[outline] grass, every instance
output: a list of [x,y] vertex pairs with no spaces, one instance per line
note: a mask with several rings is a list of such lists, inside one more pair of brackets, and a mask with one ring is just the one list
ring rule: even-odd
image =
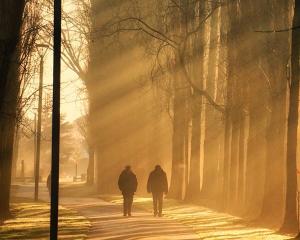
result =
[[[210,240],[225,239],[273,240],[291,239],[291,236],[278,234],[273,230],[257,226],[242,219],[225,213],[220,213],[198,205],[185,203],[171,199],[165,199],[163,212],[164,216],[171,218],[185,225],[192,227],[194,231],[198,234],[200,239]],[[148,211],[152,211],[152,199],[143,197],[136,196],[134,200],[134,206]],[[100,198],[104,200],[118,204],[122,204],[122,197],[118,195],[101,195]]]
[[[12,211],[12,218],[4,222],[4,223],[0,228],[0,239],[31,239],[49,239],[49,210],[49,204],[41,202],[36,203],[28,202],[22,203],[13,203],[11,207]],[[59,207],[59,239],[85,239],[88,231],[90,227],[90,222],[85,218],[74,211],[63,207]]]

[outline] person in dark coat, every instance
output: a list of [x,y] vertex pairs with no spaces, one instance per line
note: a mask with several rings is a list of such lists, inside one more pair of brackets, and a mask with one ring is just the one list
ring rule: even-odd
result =
[[137,179],[135,174],[131,171],[131,167],[130,166],[126,166],[124,170],[122,172],[119,177],[118,184],[119,188],[122,193],[123,197],[123,212],[124,216],[131,216],[131,212],[133,200],[133,196],[136,191],[137,187]]
[[163,195],[168,193],[168,185],[166,173],[163,170],[160,165],[156,165],[154,170],[150,173],[147,184],[147,189],[148,193],[152,192],[153,202],[154,216],[157,216],[157,214],[160,218],[162,215],[163,199]]

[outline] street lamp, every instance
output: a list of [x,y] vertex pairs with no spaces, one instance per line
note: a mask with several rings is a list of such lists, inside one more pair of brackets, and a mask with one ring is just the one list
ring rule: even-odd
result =
[[40,62],[39,81],[39,87],[38,94],[39,92],[38,103],[38,118],[37,122],[36,143],[36,151],[35,172],[35,192],[34,197],[35,201],[38,201],[39,184],[39,180],[40,176],[39,177],[40,163],[40,157],[41,137],[41,120],[42,106],[43,86],[43,82],[44,62],[44,57],[49,47],[47,44],[37,44],[36,46],[38,54],[39,54],[40,58]]

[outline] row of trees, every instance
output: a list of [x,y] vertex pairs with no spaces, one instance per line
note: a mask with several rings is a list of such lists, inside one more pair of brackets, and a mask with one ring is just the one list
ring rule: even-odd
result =
[[[91,1],[77,0],[77,17],[64,13],[65,30],[63,34],[63,61],[86,82],[89,101],[88,121],[90,128],[86,135],[90,151],[90,171],[93,176],[94,152],[97,151],[97,181],[99,192],[112,192],[120,162],[135,164],[138,175],[145,176],[145,168],[159,162],[170,170],[170,197],[192,201],[233,213],[283,223],[283,229],[293,231],[298,228],[296,201],[297,182],[296,165],[299,88],[299,1],[240,1],[230,0],[216,1],[158,0],[144,1]],[[9,191],[14,141],[18,116],[22,82],[22,64],[28,62],[28,57],[36,37],[36,30],[40,28],[39,13],[32,13],[33,5],[23,2],[2,1],[0,7],[1,44],[0,52],[0,184],[3,192],[0,196],[0,216],[2,220],[9,214]],[[73,49],[71,40],[75,35],[77,39]],[[148,86],[154,93],[149,95]],[[6,22],[14,23],[14,27]]]
[[[91,126],[99,136],[94,139],[98,154],[98,184],[100,191],[111,191],[116,173],[107,170],[115,165],[119,158],[129,161],[138,166],[155,156],[158,150],[146,141],[142,147],[148,146],[148,157],[134,157],[141,154],[141,142],[148,137],[153,141],[161,141],[163,148],[172,152],[171,169],[170,197],[195,201],[233,213],[256,218],[260,217],[268,222],[284,223],[283,229],[297,231],[296,202],[297,183],[296,168],[297,128],[298,117],[299,45],[297,38],[299,22],[297,9],[298,1],[236,1],[232,0],[216,1],[152,1],[144,2],[140,1],[116,1],[109,3],[102,1],[91,1],[92,22],[89,48],[90,54],[88,71],[90,75],[87,85],[89,91]],[[123,96],[129,96],[136,86],[125,88],[121,81],[132,84],[124,74],[131,74],[130,78],[142,77],[128,71],[123,74],[124,69],[129,67],[125,62],[132,64],[141,56],[143,50],[147,55],[143,67],[151,71],[152,84],[171,118],[172,125],[171,138],[166,142],[167,134],[156,131],[162,127],[153,130],[160,138],[156,139],[149,129],[141,133],[144,125],[163,121],[161,116],[153,115],[145,119],[145,108],[153,99],[141,101],[132,107],[134,101]],[[117,122],[120,127],[108,122],[121,117],[123,122]],[[114,111],[125,111],[116,116],[106,117]],[[129,143],[128,135],[134,143]],[[118,69],[117,77],[114,69]]]

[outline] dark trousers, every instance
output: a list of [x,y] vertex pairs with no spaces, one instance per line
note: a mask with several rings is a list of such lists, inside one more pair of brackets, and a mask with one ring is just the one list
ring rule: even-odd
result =
[[123,192],[123,212],[124,216],[129,215],[131,215],[131,212],[133,200],[133,194],[124,194]]
[[163,200],[163,192],[152,192],[153,202],[154,215],[157,215],[157,213],[162,214]]

